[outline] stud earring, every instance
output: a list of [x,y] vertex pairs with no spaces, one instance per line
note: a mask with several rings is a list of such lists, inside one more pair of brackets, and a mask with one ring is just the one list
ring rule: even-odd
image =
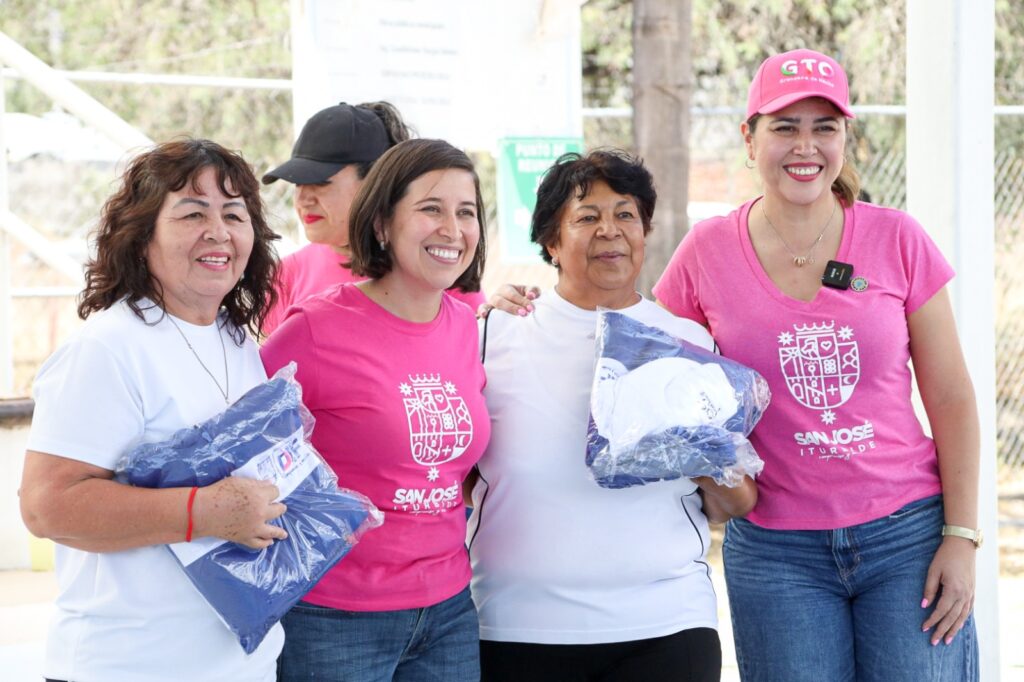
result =
[[553,256],[552,259],[552,265],[556,267],[556,268],[559,267],[559,260],[557,256]]
[[379,246],[382,251],[386,251],[386,243],[383,239],[378,242]]

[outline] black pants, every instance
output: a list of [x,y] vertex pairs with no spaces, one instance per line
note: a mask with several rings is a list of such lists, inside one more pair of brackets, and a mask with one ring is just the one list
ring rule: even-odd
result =
[[721,674],[721,646],[717,631],[709,628],[695,628],[659,638],[603,644],[563,645],[481,641],[481,678],[482,682],[641,682],[719,682]]

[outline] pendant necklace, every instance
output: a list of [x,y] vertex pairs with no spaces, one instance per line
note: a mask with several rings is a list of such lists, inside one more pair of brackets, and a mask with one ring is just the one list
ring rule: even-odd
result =
[[228,367],[226,355],[226,349],[223,338],[223,334],[219,325],[217,325],[217,333],[221,344],[224,366],[225,383],[223,389],[217,379],[200,357],[193,347],[184,333],[174,320],[172,315],[165,312],[165,316],[171,323],[178,332],[195,358],[214,383],[222,396],[226,405],[230,405],[229,394],[230,389]]
[[794,252],[782,236],[769,219],[764,208],[764,198],[760,203],[762,213],[768,225],[792,257],[793,264],[797,267],[802,267],[808,263],[813,264],[815,261],[813,257],[814,252],[821,241],[825,233],[830,225],[835,214],[838,201],[834,199],[833,208],[832,212],[812,245],[804,255],[800,255]]

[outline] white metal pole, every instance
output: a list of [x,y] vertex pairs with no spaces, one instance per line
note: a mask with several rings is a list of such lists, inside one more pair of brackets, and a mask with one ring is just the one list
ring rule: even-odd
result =
[[0,62],[5,63],[18,71],[43,92],[87,123],[127,150],[150,146],[152,141],[83,91],[55,73],[53,69],[32,54],[0,30]]
[[5,208],[1,208],[0,213],[0,232],[19,241],[39,259],[58,272],[62,273],[76,283],[81,282],[83,277],[83,269],[81,264],[66,254],[36,230]]
[[[0,30],[0,62],[14,68],[19,74],[60,105],[89,125],[98,130],[125,150],[136,150],[152,145],[152,140],[130,125],[89,95],[58,75],[56,71],[30,53]],[[17,239],[42,260],[56,270],[65,274],[77,282],[81,281],[82,273],[81,265],[54,247],[46,237],[11,213],[5,200],[0,206],[0,232],[5,243],[11,237]],[[0,339],[10,338],[10,330],[0,328]],[[5,266],[5,273],[9,270],[6,260],[0,260]],[[3,356],[0,349],[0,363]]]
[[[12,397],[14,384],[13,341],[13,317],[10,273],[12,268],[10,253],[10,240],[5,230],[0,227],[0,397]],[[0,73],[0,212],[6,212],[8,207],[8,181],[7,150],[4,135],[5,101],[5,81]]]
[[994,226],[994,0],[907,0],[907,187],[909,211],[930,231],[958,274],[950,286],[962,343],[977,397],[982,428],[979,521],[987,542],[978,554],[975,612],[981,650],[981,679],[994,681],[1000,678],[995,405]]
[[[75,82],[114,83],[140,85],[159,85],[232,89],[290,91],[292,87],[292,81],[287,79],[270,79],[196,75],[188,74],[165,74],[141,72],[129,72],[78,71],[53,69],[52,73],[60,78]],[[21,78],[21,73],[14,69],[9,69],[8,77]]]

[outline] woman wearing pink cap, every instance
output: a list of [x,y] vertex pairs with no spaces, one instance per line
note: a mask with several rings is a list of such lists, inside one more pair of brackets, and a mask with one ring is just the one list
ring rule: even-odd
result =
[[[972,614],[975,584],[975,552],[982,539],[977,527],[979,428],[973,390],[961,352],[946,286],[954,273],[921,226],[904,212],[857,201],[860,181],[848,155],[849,94],[846,74],[832,58],[810,50],[795,50],[766,59],[750,86],[747,117],[741,128],[749,159],[761,175],[765,192],[728,215],[698,223],[680,245],[653,293],[673,313],[705,323],[725,355],[757,369],[772,385],[773,403],[750,438],[765,462],[756,506],[745,518],[729,521],[723,550],[739,666],[744,680],[977,680],[977,640]],[[911,406],[911,362],[933,436],[927,437]]]

